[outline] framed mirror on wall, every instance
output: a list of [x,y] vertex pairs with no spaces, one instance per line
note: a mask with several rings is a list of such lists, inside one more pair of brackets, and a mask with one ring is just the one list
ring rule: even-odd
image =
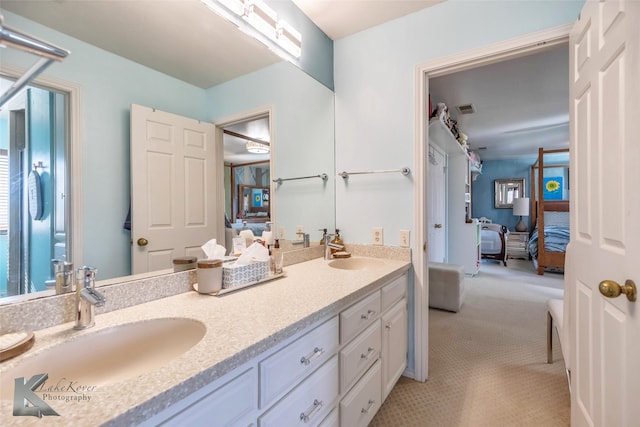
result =
[[494,180],[494,207],[497,209],[512,209],[514,199],[526,196],[525,191],[525,178],[513,178],[511,179],[498,179]]
[[270,220],[269,193],[270,189],[267,187],[247,185],[239,185],[238,204],[241,210],[243,220],[254,222],[265,222]]

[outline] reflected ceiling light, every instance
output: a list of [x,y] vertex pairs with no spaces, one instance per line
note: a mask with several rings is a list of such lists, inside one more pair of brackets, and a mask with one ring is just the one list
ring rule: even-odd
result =
[[273,41],[276,36],[276,32],[277,14],[261,0],[246,0],[243,18],[253,27]]
[[277,39],[277,43],[285,50],[298,59],[301,55],[301,34],[285,21],[280,19],[277,24],[277,29],[276,33]]
[[234,24],[242,31],[264,44],[275,53],[287,60],[297,59],[301,57],[302,39],[301,33],[286,22],[278,19],[277,13],[262,0],[200,0],[217,14]]
[[266,154],[270,152],[270,148],[269,145],[268,145],[253,141],[247,141],[246,144],[246,148],[249,153],[256,154]]

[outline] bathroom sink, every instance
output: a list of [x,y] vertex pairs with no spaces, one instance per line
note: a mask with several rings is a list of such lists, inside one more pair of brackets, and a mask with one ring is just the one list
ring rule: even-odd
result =
[[185,318],[160,318],[119,325],[83,335],[45,350],[21,361],[14,367],[6,371],[2,371],[0,382],[0,399],[13,399],[14,378],[24,377],[27,382],[34,375],[48,373],[48,378],[46,384],[53,385],[60,382],[67,385],[71,380],[82,386],[99,386],[114,383],[152,371],[185,353],[202,339],[206,331],[206,327],[202,322]]
[[385,264],[382,260],[371,258],[344,258],[330,261],[328,265],[333,268],[348,270],[358,270],[373,269],[381,267]]

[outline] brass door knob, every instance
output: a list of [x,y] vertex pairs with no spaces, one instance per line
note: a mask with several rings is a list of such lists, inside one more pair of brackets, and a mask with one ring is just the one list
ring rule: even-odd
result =
[[433,226],[438,229],[441,228],[442,228],[442,224],[438,223],[437,223]]
[[145,246],[149,243],[147,239],[143,238],[139,238],[137,241],[138,246]]
[[624,285],[620,286],[617,282],[610,280],[605,280],[599,283],[599,289],[600,293],[606,297],[611,298],[617,297],[622,294],[626,295],[628,300],[632,302],[636,301],[637,290],[635,284],[632,280],[626,280]]

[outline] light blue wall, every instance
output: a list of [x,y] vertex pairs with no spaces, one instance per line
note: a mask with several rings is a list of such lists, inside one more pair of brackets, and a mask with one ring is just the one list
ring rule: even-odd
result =
[[[283,147],[273,161],[280,166],[279,172],[283,177],[309,175],[309,166],[299,160],[312,158],[319,171],[330,174],[330,181],[324,184],[309,181],[277,189],[276,217],[281,216],[288,231],[287,238],[294,238],[295,225],[302,223],[309,231],[334,225],[333,171],[327,169],[333,165],[334,111],[333,92],[294,65],[284,61],[206,91],[40,25],[4,10],[5,23],[70,50],[72,54],[61,63],[54,63],[45,74],[81,86],[81,123],[83,208],[84,224],[83,263],[97,267],[100,279],[130,275],[130,233],[122,227],[128,210],[130,195],[129,165],[130,104],[135,103],[202,120],[210,120],[260,107],[271,106],[274,110],[275,146]],[[35,62],[34,57],[11,49],[0,49],[0,59],[4,64],[27,69]],[[312,209],[313,218],[308,220],[301,211]]]
[[[83,263],[98,267],[98,279],[130,275],[130,235],[123,227],[130,200],[129,162],[130,104],[135,103],[198,119],[206,119],[206,96],[203,90],[30,21],[4,10],[5,24],[32,34],[70,50],[72,54],[61,63],[56,63],[47,69],[46,75],[72,82],[81,87],[81,111],[82,177],[84,229],[84,244]],[[35,62],[35,57],[21,53],[14,49],[0,49],[0,60],[6,65],[28,68]]]
[[[414,147],[415,69],[417,65],[433,59],[465,51],[559,25],[575,22],[584,0],[542,1],[489,1],[449,0],[418,12],[334,42],[334,65],[336,112],[336,169],[349,171],[391,169],[414,165]],[[338,182],[336,188],[336,224],[343,230],[345,242],[370,243],[372,226],[384,227],[384,244],[399,245],[399,229],[413,229],[414,215],[414,180],[397,174],[355,176],[348,184]],[[413,355],[413,342],[411,338],[409,355]],[[409,366],[414,366],[414,361],[410,357]],[[413,337],[412,323],[409,337]]]
[[[507,226],[512,232],[520,218],[514,216],[511,209],[498,209],[494,208],[494,179],[525,178],[525,193],[526,197],[530,197],[531,191],[531,165],[536,161],[537,157],[533,156],[504,160],[489,160],[483,161],[482,174],[473,182],[472,191],[472,209],[473,217],[478,218],[483,216],[489,218],[495,223],[501,224]],[[522,218],[527,222],[529,218]]]
[[308,18],[294,3],[289,0],[266,0],[266,3],[275,10],[279,18],[283,19],[299,31],[302,35],[302,53],[300,58],[293,63],[311,76],[330,89],[334,90],[333,47],[333,41]]
[[310,233],[311,240],[320,240],[321,235],[320,228],[334,228],[335,202],[334,194],[335,176],[333,172],[334,156],[334,93],[288,62],[282,62],[207,90],[209,104],[209,119],[215,121],[220,120],[226,116],[261,108],[271,107],[273,111],[272,123],[274,132],[272,163],[275,175],[271,179],[307,176],[325,173],[330,177],[324,184],[320,179],[312,179],[286,182],[276,186],[271,196],[276,219],[275,230],[285,226],[287,239],[296,239],[295,230],[296,225],[303,225],[306,232]]

